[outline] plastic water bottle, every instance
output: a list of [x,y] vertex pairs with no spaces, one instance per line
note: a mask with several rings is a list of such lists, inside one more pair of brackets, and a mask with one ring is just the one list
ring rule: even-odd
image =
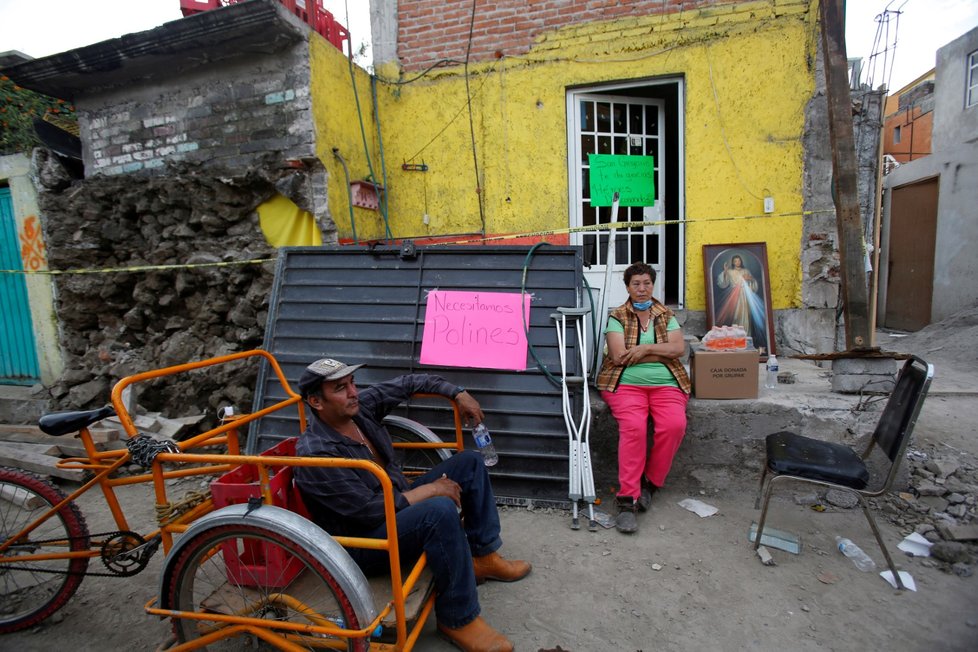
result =
[[876,568],[875,562],[860,548],[857,545],[847,538],[836,536],[835,540],[838,548],[845,556],[851,559],[856,567],[861,571],[865,572],[873,570]]
[[498,461],[498,456],[496,452],[489,432],[483,423],[479,423],[472,431],[472,435],[479,451],[483,456],[485,466],[494,466]]
[[778,381],[779,364],[775,355],[771,354],[768,358],[766,365],[766,370],[765,387],[771,389],[776,389]]

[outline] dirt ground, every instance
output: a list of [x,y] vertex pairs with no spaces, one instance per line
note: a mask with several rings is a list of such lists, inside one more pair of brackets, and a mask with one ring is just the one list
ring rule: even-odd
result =
[[[820,513],[794,503],[792,490],[781,490],[773,501],[768,525],[800,536],[803,551],[797,555],[772,549],[777,566],[762,566],[747,539],[748,527],[760,514],[752,508],[757,478],[733,474],[718,477],[714,486],[671,484],[658,494],[650,512],[639,516],[640,532],[628,537],[611,529],[571,531],[568,511],[503,508],[504,555],[532,560],[534,572],[517,584],[488,583],[479,588],[484,617],[512,639],[520,651],[562,651],[735,650],[978,650],[978,576],[961,577],[943,570],[931,560],[905,556],[895,548],[904,535],[878,514],[877,520],[898,566],[912,575],[918,590],[897,592],[875,573],[861,573],[833,547],[836,534],[852,538],[882,566],[883,561],[861,512],[836,508]],[[156,594],[161,553],[142,574],[128,578],[87,577],[73,600],[53,618],[32,630],[0,637],[0,649],[24,651],[154,650],[168,638],[169,624],[144,614],[142,606]],[[965,379],[972,389],[929,397],[917,427],[914,448],[952,451],[961,464],[975,467],[978,454],[978,375],[975,364],[974,313],[954,327],[904,337],[885,335],[884,349],[914,351]],[[150,500],[144,488],[129,488],[125,500],[138,513],[133,526],[152,521]],[[100,499],[83,501],[91,532],[112,529]],[[436,652],[454,649],[438,637],[432,620],[415,649]],[[692,496],[720,509],[716,515],[701,518],[676,503]]]

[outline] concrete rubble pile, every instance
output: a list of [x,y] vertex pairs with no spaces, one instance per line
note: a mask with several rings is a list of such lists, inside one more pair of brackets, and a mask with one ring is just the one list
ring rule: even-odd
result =
[[[189,168],[172,169],[166,177],[96,177],[82,181],[72,179],[53,161],[35,157],[49,266],[58,270],[107,270],[99,273],[67,274],[55,277],[58,314],[66,372],[38,398],[49,398],[51,409],[86,409],[106,404],[112,384],[130,374],[257,347],[262,343],[274,263],[238,264],[242,261],[274,257],[274,251],[265,240],[254,208],[276,193],[274,171],[255,171],[223,177]],[[149,382],[138,389],[140,405],[175,417],[214,412],[221,404],[250,405],[258,365],[206,370],[180,378]],[[165,266],[157,270],[117,271],[141,266]]]

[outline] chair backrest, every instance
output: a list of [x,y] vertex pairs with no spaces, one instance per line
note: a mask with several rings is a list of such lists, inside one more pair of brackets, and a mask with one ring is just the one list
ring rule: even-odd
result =
[[879,446],[893,464],[887,478],[887,488],[895,474],[908,443],[921,408],[934,375],[934,369],[932,365],[915,356],[906,361],[898,376],[896,383],[875,429],[872,440],[873,445]]

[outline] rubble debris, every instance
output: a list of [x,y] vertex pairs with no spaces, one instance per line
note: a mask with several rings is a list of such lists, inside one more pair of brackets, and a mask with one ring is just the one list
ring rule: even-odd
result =
[[825,495],[825,501],[834,506],[846,509],[850,509],[856,507],[859,502],[858,497],[851,492],[834,489],[829,489]]
[[[45,434],[37,426],[21,425],[0,425],[0,464],[44,475],[76,482],[84,482],[89,473],[80,468],[58,468],[58,463],[64,458],[79,458],[88,456],[83,444],[77,437],[57,437]],[[199,425],[207,415],[196,415],[172,419],[156,413],[134,415],[133,420],[139,432],[158,440],[175,441],[181,437],[197,434]],[[128,438],[118,417],[110,417],[91,426],[90,431],[95,449],[100,452],[125,449]],[[124,469],[130,474],[143,473],[144,469],[130,465]]]
[[964,451],[951,460],[945,451],[931,447],[908,451],[907,460],[909,485],[897,493],[891,493],[869,501],[877,509],[906,536],[915,532],[934,544],[931,549],[932,561],[942,571],[969,578],[978,557],[978,461]]
[[[152,369],[258,347],[262,344],[274,263],[248,263],[275,256],[260,227],[256,208],[275,194],[281,167],[270,161],[242,171],[204,171],[193,165],[174,165],[166,176],[96,176],[69,185],[40,183],[38,199],[50,269],[90,271],[98,272],[55,276],[57,312],[66,371],[44,391],[55,409],[86,409],[106,404],[112,385],[122,377]],[[139,384],[140,402],[150,409],[171,411],[177,417],[211,411],[225,403],[250,404],[258,366],[243,363],[210,370],[207,374],[174,376]],[[113,270],[139,268],[139,273],[122,273]]]
[[[197,426],[207,418],[205,414],[174,418],[168,418],[157,412],[138,414],[132,416],[133,423],[139,433],[148,435],[158,440],[169,440],[178,441],[190,434],[198,434]],[[114,424],[120,431],[124,432],[118,417],[109,417],[104,421],[110,424]]]
[[978,524],[973,525],[963,526],[949,526],[948,529],[949,538],[955,541],[973,541],[978,540]]
[[801,493],[795,493],[793,496],[793,500],[796,505],[811,506],[819,503],[819,498],[817,493],[813,491],[809,492]]
[[959,542],[940,541],[931,545],[931,556],[937,559],[951,564],[960,563],[967,563],[971,561],[971,555],[966,544]]
[[0,465],[7,466],[76,482],[82,482],[85,478],[85,472],[80,469],[69,469],[56,467],[61,458],[56,456],[15,447],[10,444],[0,444]]

